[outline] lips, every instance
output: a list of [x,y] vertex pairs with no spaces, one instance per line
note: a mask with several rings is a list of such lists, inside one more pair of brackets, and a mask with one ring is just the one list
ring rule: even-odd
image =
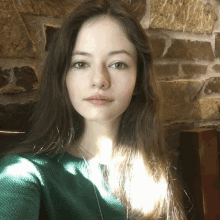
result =
[[114,101],[109,97],[101,95],[96,95],[94,96],[89,97],[85,100],[96,100],[109,101]]

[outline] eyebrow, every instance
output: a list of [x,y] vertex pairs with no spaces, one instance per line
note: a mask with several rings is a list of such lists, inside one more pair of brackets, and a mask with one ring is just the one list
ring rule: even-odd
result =
[[[113,51],[108,54],[108,56],[110,56],[123,53],[124,54],[126,54],[131,57],[133,56],[128,52],[125,50],[119,50],[117,51]],[[82,55],[92,57],[92,54],[85,52],[79,51],[77,51],[72,54],[73,56],[78,55]]]

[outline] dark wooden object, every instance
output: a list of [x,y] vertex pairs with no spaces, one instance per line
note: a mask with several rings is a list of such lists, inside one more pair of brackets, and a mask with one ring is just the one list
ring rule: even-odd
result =
[[[180,132],[180,152],[182,172],[182,179],[190,198],[192,204],[189,203],[188,199],[184,197],[185,206],[189,212],[187,216],[189,220],[193,219],[198,220],[215,220],[220,219],[220,189],[219,172],[218,149],[218,144],[217,131],[212,129],[191,129]],[[189,210],[191,205],[193,210]]]

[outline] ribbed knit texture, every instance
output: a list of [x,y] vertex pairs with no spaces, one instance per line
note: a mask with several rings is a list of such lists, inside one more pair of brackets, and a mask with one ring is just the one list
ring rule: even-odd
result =
[[43,156],[27,154],[13,155],[6,156],[0,159],[0,220],[59,220],[99,220],[101,217],[92,181],[94,183],[99,201],[104,220],[118,220],[125,219],[125,212],[119,200],[116,199],[109,188],[104,182],[102,171],[102,165],[94,162],[92,160],[88,162],[93,173],[91,175],[83,158],[75,157],[66,152],[64,155]]

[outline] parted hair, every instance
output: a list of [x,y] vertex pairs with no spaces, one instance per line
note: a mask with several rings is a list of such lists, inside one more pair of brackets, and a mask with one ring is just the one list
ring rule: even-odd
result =
[[61,27],[55,34],[42,69],[40,81],[40,86],[36,98],[36,102],[33,113],[30,119],[30,128],[24,140],[18,146],[3,155],[29,153],[36,155],[40,155],[44,154],[51,155],[58,154],[62,155],[84,132],[85,126],[84,118],[76,111],[71,103],[67,89],[66,82],[66,76],[71,64],[71,58],[75,43],[80,29],[85,22],[92,19],[98,19],[104,16],[108,16],[116,20],[124,31],[129,41],[133,43],[137,51],[137,77],[135,87],[136,95],[133,96],[128,107],[122,115],[117,135],[112,152],[110,165],[107,168],[107,181],[113,192],[115,197],[120,200],[124,208],[129,210],[129,219],[142,219],[187,220],[181,198],[181,185],[172,163],[171,158],[167,152],[168,147],[165,141],[165,135],[162,117],[163,108],[162,103],[163,98],[162,91],[154,73],[152,63],[152,57],[148,38],[143,28],[139,22],[132,14],[128,4],[121,1],[111,0],[86,0],[76,6],[72,12],[63,23]]

